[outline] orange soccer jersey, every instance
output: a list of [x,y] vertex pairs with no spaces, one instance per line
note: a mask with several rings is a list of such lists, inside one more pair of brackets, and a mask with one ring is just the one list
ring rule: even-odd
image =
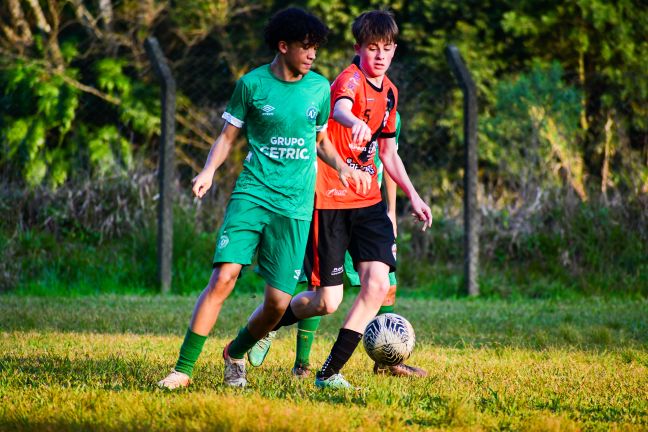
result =
[[[396,129],[397,89],[386,75],[383,80],[382,88],[378,88],[367,80],[357,64],[352,64],[339,75],[331,86],[331,113],[328,124],[328,135],[341,158],[351,167],[368,172],[372,177],[371,189],[367,195],[357,194],[353,185],[347,189],[342,186],[335,170],[318,159],[318,167],[315,204],[316,209],[343,209],[368,207],[381,201],[381,193],[377,183],[377,170],[374,161],[378,138],[395,137]],[[336,101],[347,98],[353,102],[352,114],[366,122],[372,132],[372,140],[359,144],[352,144],[351,129],[343,126],[332,118]]]

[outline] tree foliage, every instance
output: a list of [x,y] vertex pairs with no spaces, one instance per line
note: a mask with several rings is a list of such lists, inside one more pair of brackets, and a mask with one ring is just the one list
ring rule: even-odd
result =
[[[566,186],[585,201],[593,191],[638,195],[648,194],[648,80],[645,73],[645,60],[648,56],[648,13],[639,1],[568,0],[547,2],[499,0],[457,2],[449,0],[396,1],[390,4],[402,31],[391,75],[401,90],[401,111],[404,122],[402,155],[425,195],[443,203],[457,198],[463,163],[461,95],[448,69],[443,50],[448,43],[457,44],[478,86],[481,120],[479,126],[481,179],[487,194],[514,195],[532,186],[551,188]],[[180,2],[88,0],[8,0],[0,6],[0,169],[4,177],[30,187],[45,184],[54,189],[69,180],[107,176],[128,172],[134,165],[154,166],[160,122],[159,89],[143,49],[143,39],[152,34],[159,39],[179,84],[176,151],[181,177],[188,180],[201,166],[207,150],[220,129],[220,116],[236,80],[247,71],[271,59],[273,54],[263,45],[262,30],[268,16],[289,3],[283,1],[261,0],[256,2],[191,0]],[[354,55],[350,26],[355,15],[374,6],[371,2],[356,0],[341,2],[304,0],[298,3],[324,19],[331,29],[330,43],[318,53],[317,70],[332,80]],[[244,153],[241,142],[218,179],[222,185],[231,185]]]

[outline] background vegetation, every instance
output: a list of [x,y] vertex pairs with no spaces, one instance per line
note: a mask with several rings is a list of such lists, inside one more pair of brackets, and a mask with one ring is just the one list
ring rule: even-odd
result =
[[[409,222],[406,200],[399,201],[402,270],[401,281],[410,294],[457,295],[461,280],[462,97],[449,71],[442,49],[449,43],[457,44],[479,88],[479,198],[482,215],[482,290],[485,294],[544,296],[611,293],[648,294],[648,81],[644,68],[648,52],[647,10],[637,1],[570,0],[566,1],[481,1],[420,0],[391,2],[402,33],[391,75],[401,90],[400,110],[404,120],[401,153],[419,191],[432,204],[436,222],[431,235],[421,235]],[[237,78],[273,57],[260,38],[266,18],[289,2],[262,0],[256,2],[197,0],[177,2],[114,0],[6,0],[0,8],[0,208],[5,215],[0,223],[0,289],[32,292],[155,291],[154,221],[157,189],[154,178],[159,130],[159,89],[142,46],[147,35],[157,36],[170,62],[179,87],[176,149],[178,180],[174,291],[180,293],[201,289],[208,273],[214,233],[245,153],[243,140],[217,175],[217,186],[201,204],[190,199],[187,186],[199,168],[222,123],[220,116]],[[331,79],[348,63],[353,51],[350,27],[353,17],[377,4],[355,0],[344,2],[312,0],[295,2],[323,18],[332,29],[330,41],[319,53],[318,71]]]

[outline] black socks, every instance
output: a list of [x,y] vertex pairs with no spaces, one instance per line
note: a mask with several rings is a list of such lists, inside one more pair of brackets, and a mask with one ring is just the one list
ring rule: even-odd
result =
[[323,366],[321,371],[318,372],[317,377],[320,378],[328,378],[333,375],[338,373],[350,358],[362,338],[363,334],[349,329],[341,328],[339,332],[338,337],[333,347],[329,356]]
[[273,331],[275,331],[282,327],[291,325],[298,322],[299,320],[295,315],[292,309],[290,303],[284,314],[279,322],[273,329]]

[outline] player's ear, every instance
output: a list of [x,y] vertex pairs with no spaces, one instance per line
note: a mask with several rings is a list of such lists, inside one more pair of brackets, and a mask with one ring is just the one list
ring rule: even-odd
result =
[[360,45],[356,43],[355,45],[354,43],[354,50],[357,55],[361,54],[360,53],[360,51],[361,45]]
[[288,43],[285,41],[279,41],[278,44],[278,49],[280,53],[285,54],[287,53],[288,49]]

